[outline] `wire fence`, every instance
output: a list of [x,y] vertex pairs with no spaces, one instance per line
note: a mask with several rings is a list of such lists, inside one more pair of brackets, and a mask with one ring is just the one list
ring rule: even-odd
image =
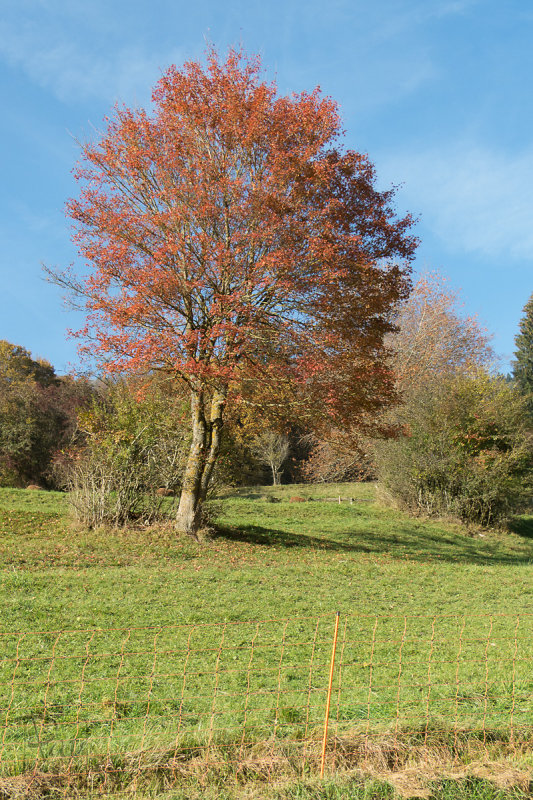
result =
[[495,741],[509,752],[533,748],[533,615],[439,616],[372,615],[364,616],[326,614],[318,617],[136,628],[9,632],[0,632],[0,776],[4,781],[22,774],[55,776],[59,785],[89,785],[108,792],[126,771],[134,785],[151,773],[164,774],[167,786],[175,785],[187,764],[224,760],[225,769],[238,769],[252,749],[262,743],[273,747],[290,746],[299,765],[310,764],[315,771],[334,771],[341,755],[351,747],[364,760],[376,744],[387,740],[389,748],[407,742],[427,747],[438,740],[457,756],[467,741],[487,756]]

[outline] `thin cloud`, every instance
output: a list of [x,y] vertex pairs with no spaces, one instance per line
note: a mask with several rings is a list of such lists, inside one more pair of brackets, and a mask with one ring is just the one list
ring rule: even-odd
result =
[[402,198],[410,207],[421,213],[424,225],[440,238],[449,250],[484,254],[488,258],[507,256],[516,259],[533,259],[533,196],[531,192],[533,181],[533,146],[513,155],[476,144],[458,144],[448,148],[442,147],[394,155],[380,159],[380,175],[385,179],[403,180]]
[[426,0],[415,0],[400,5],[394,0],[383,0],[367,8],[364,19],[369,23],[370,36],[373,42],[397,40],[404,36],[412,39],[413,33],[418,33],[418,29],[429,25],[435,20],[453,16],[462,16],[476,6],[480,0],[452,0],[441,2],[431,3]]
[[[121,100],[143,104],[149,101],[149,90],[163,69],[171,62],[183,60],[183,55],[178,49],[166,54],[149,54],[136,46],[118,48],[106,47],[106,55],[98,54],[76,41],[56,32],[54,37],[48,31],[33,24],[17,29],[5,22],[0,25],[0,57],[12,67],[21,68],[34,83],[53,92],[56,97],[64,102],[77,102],[95,98],[110,102]],[[139,96],[138,91],[145,92]]]

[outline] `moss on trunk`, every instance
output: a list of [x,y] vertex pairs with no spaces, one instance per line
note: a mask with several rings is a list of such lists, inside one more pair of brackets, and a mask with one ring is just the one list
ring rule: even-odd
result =
[[191,399],[192,442],[183,478],[181,497],[176,518],[176,528],[178,532],[194,537],[203,524],[202,508],[207,495],[220,449],[220,443],[226,397],[226,391],[216,391],[208,397],[204,391],[192,392]]

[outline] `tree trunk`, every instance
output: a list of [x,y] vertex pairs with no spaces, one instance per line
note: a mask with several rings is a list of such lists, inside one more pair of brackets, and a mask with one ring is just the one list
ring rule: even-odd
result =
[[206,497],[215,464],[219,454],[223,415],[226,397],[225,392],[215,392],[212,398],[209,419],[206,419],[205,408],[205,394],[201,392],[191,392],[191,407],[192,437],[191,446],[183,478],[181,496],[176,518],[176,530],[196,539],[196,533],[202,525],[202,505]]
[[220,450],[221,439],[223,420],[223,416],[226,400],[226,391],[218,391],[214,393],[211,402],[211,411],[209,425],[209,447],[207,451],[201,481],[200,501],[203,502],[206,498],[213,472]]

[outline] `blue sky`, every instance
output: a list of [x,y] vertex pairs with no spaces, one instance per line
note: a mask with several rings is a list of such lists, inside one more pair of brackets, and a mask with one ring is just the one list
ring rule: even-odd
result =
[[0,0],[0,84],[2,88],[0,139],[3,165],[0,204],[1,255],[0,336],[52,361],[59,373],[77,362],[75,341],[65,339],[66,328],[78,326],[81,318],[62,309],[61,292],[43,280],[41,262],[58,269],[77,262],[63,203],[77,191],[71,173],[79,151],[76,141],[92,137],[115,101],[147,106],[153,84],[168,65],[202,57],[208,40],[222,52],[232,44],[262,55],[267,77],[275,77],[281,93],[311,89],[318,84],[340,104],[348,147],[368,153],[377,168],[381,187],[401,183],[396,206],[420,216],[417,232],[421,239],[416,269],[439,269],[461,293],[468,313],[476,313],[494,335],[494,346],[507,370],[523,306],[533,290],[533,2],[527,0],[295,0],[74,0]]

